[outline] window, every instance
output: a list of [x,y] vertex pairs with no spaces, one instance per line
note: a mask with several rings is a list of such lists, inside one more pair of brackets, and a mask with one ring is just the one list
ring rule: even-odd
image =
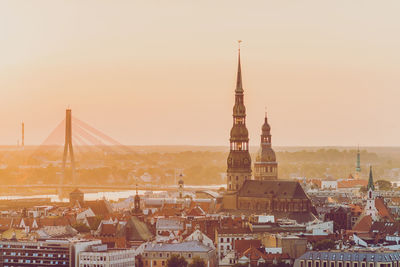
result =
[[304,265],[304,261],[302,259],[300,262],[300,267],[306,267]]
[[320,263],[317,259],[314,263],[315,263],[314,266],[316,267],[320,267]]
[[153,265],[156,266],[157,265],[157,261],[155,260],[153,260]]
[[307,267],[312,267],[312,261],[310,260],[311,261],[307,261]]
[[338,262],[338,267],[342,267],[343,265],[343,263],[342,262]]
[[366,262],[362,262],[361,265],[361,267],[366,267]]
[[323,261],[323,262],[322,266],[325,267],[329,267],[327,265],[327,261]]
[[369,262],[368,266],[370,267],[374,267],[374,263],[373,262]]
[[358,262],[353,262],[353,267],[358,267]]
[[350,262],[346,262],[345,265],[346,267],[350,267]]
[[335,262],[333,261],[330,262],[330,267],[335,267]]

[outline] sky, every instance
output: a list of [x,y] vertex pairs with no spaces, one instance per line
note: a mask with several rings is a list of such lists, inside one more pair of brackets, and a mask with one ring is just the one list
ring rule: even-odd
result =
[[74,116],[84,121],[126,145],[227,145],[232,124],[232,113],[237,65],[237,40],[242,40],[241,57],[247,119],[251,145],[258,145],[265,108],[272,128],[273,146],[400,146],[400,89],[400,18],[398,14],[400,1],[343,0],[331,1],[267,1],[205,0],[199,1],[155,0],[141,1],[66,0],[32,1],[6,0],[0,2],[0,144],[16,144],[19,137],[21,120],[25,122],[25,141],[27,145],[41,144],[65,115],[65,109],[70,107]]

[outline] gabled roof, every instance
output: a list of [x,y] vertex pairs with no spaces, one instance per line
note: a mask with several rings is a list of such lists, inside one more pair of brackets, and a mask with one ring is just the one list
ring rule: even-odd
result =
[[153,236],[146,224],[138,219],[137,217],[133,216],[128,220],[126,227],[127,227],[127,239],[131,241],[146,241],[151,240]]
[[394,222],[394,221],[393,217],[391,213],[385,204],[383,198],[378,197],[378,198],[375,199],[375,206],[378,211],[380,217],[385,220],[390,222]]
[[86,201],[85,203],[85,207],[87,207],[91,209],[96,216],[105,216],[111,213],[112,211],[111,207],[110,206],[107,201],[103,200],[98,200],[94,201]]
[[241,255],[246,257],[247,258],[251,260],[249,261],[256,261],[260,259],[261,258],[265,260],[267,259],[267,257],[266,253],[264,253],[258,250],[258,249],[254,247],[250,247],[244,251]]
[[371,227],[371,229],[370,229],[372,233],[377,233],[381,234],[388,235],[400,234],[400,222],[374,222]]
[[365,215],[358,220],[353,228],[354,231],[367,232],[369,232],[371,228],[372,224],[372,217],[369,215]]
[[261,240],[256,239],[254,240],[235,240],[234,243],[234,250],[241,255],[249,248],[252,247],[257,248],[261,247]]
[[188,211],[187,215],[190,216],[205,216],[206,214],[203,209],[199,206],[196,206],[194,207]]
[[267,180],[263,181],[253,180],[246,180],[243,184],[238,193],[239,196],[244,197],[258,197],[256,198],[272,197],[280,199],[309,199],[298,181],[284,180]]

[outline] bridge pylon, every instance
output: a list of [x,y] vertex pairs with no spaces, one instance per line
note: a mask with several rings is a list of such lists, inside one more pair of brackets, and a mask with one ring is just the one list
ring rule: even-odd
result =
[[72,142],[72,115],[71,109],[67,109],[66,111],[65,128],[65,140],[63,157],[62,168],[62,172],[60,184],[63,184],[65,179],[66,169],[66,165],[68,154],[70,157],[71,168],[72,174],[72,183],[76,185],[75,176],[75,161]]

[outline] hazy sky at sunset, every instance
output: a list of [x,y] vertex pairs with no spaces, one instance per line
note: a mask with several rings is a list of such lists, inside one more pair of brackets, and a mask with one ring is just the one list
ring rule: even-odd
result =
[[62,119],[69,104],[74,115],[125,144],[148,145],[227,145],[231,126],[237,63],[237,40],[242,39],[242,66],[248,129],[252,146],[258,144],[265,105],[270,119],[274,145],[400,145],[400,1],[339,0],[331,1],[214,1],[131,1],[76,1],[70,0],[30,1],[6,0],[0,2],[0,144],[15,144],[19,137],[20,121],[25,120],[26,144],[40,144]]

